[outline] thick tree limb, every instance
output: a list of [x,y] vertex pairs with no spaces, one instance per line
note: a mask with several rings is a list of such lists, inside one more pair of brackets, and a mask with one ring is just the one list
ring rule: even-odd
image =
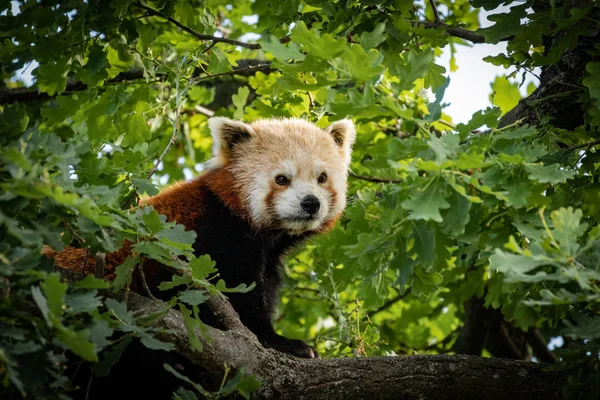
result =
[[581,104],[578,100],[584,89],[580,84],[580,80],[585,74],[585,66],[591,59],[589,51],[597,42],[597,38],[586,37],[582,36],[574,49],[567,50],[556,63],[544,69],[541,74],[539,86],[530,95],[519,102],[517,106],[504,115],[500,120],[499,127],[509,125],[519,120],[531,125],[537,125],[546,117],[550,117],[553,125],[560,128],[571,130],[583,124],[584,120]]
[[[560,371],[544,371],[544,365],[526,362],[465,356],[444,356],[378,357],[343,359],[301,359],[263,348],[253,334],[244,327],[236,323],[227,332],[208,327],[209,340],[201,336],[204,348],[201,353],[191,350],[182,317],[177,311],[171,310],[159,324],[167,330],[158,338],[175,344],[177,351],[210,371],[222,373],[224,364],[236,369],[241,368],[264,381],[265,385],[257,395],[258,398],[304,399],[346,399],[350,398],[407,399],[429,398],[433,395],[440,399],[501,399],[506,398],[533,399],[558,399],[566,376]],[[165,307],[162,303],[131,293],[128,308],[132,310],[156,310]],[[231,317],[235,313],[229,304],[219,299],[210,307]]]

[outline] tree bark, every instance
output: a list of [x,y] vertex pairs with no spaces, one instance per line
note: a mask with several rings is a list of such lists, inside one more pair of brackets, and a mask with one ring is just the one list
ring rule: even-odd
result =
[[[208,326],[204,336],[198,336],[203,345],[203,352],[192,351],[182,316],[176,311],[170,310],[158,324],[166,330],[157,338],[175,344],[177,351],[217,376],[223,373],[225,364],[235,369],[241,368],[264,382],[264,386],[255,394],[256,398],[300,399],[337,399],[360,398],[393,399],[421,399],[425,398],[448,399],[557,399],[561,397],[561,390],[566,380],[566,373],[559,371],[544,371],[547,365],[513,360],[484,358],[474,356],[422,355],[402,357],[382,357],[323,359],[301,359],[262,347],[254,335],[237,320],[236,314],[227,301],[219,298],[212,298],[208,307],[228,322],[229,330],[223,331]],[[128,309],[150,312],[163,308],[165,303],[129,293]]]

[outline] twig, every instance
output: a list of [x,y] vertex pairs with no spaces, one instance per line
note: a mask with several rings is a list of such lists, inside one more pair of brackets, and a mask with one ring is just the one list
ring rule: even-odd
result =
[[[458,27],[454,27],[441,22],[417,21],[408,21],[414,25],[421,25],[427,28],[437,28],[444,29],[448,35],[459,38],[467,40],[473,43],[485,43],[485,38],[484,36],[470,30]],[[508,40],[511,38],[506,38],[502,40]]]
[[215,114],[215,112],[211,110],[206,108],[199,105],[196,105],[194,108],[195,110],[204,115],[208,117],[213,117]]
[[209,75],[201,77],[197,79],[199,81],[229,75],[240,75],[245,76],[249,75],[254,72],[259,72],[257,71],[268,73],[276,70],[272,68],[270,63],[265,63],[233,70],[217,74]]
[[102,252],[98,251],[95,255],[95,277],[98,279],[103,279],[104,277],[105,260],[106,254]]
[[143,259],[139,266],[139,272],[141,277],[142,285],[144,289],[144,290],[148,296],[149,297],[154,300],[158,300],[152,293],[147,283],[143,269],[143,264],[144,266]]
[[401,183],[404,181],[401,179],[392,179],[380,178],[371,176],[367,176],[359,175],[353,172],[349,172],[349,176],[353,178],[375,183]]
[[84,273],[85,273],[85,269],[88,257],[89,252],[89,248],[86,248],[86,250],[82,267],[81,272]]
[[500,335],[504,341],[512,355],[514,359],[523,359],[523,355],[516,345],[512,339],[504,322],[500,322]]
[[439,13],[435,4],[434,0],[429,0],[434,16],[434,19],[436,23],[437,23],[441,22],[440,18]]
[[566,154],[578,149],[587,147],[588,149],[596,145],[600,145],[600,140],[596,140],[594,141],[585,143],[577,145],[572,146],[563,150],[563,154]]
[[157,171],[158,167],[172,146],[176,143],[179,132],[180,123],[181,93],[179,89],[179,84],[180,78],[178,75],[176,78],[176,94],[175,115],[175,119],[173,122],[173,133],[166,147],[163,152],[157,160],[153,168],[149,172],[146,177],[146,179],[150,179],[154,174]]
[[531,347],[533,349],[534,353],[539,360],[543,362],[547,362],[551,363],[556,362],[556,358],[554,354],[548,349],[546,342],[537,328],[530,328],[525,334],[525,338],[527,342]]
[[247,43],[236,40],[230,39],[223,37],[217,37],[210,35],[201,34],[192,29],[173,18],[165,15],[159,11],[154,9],[139,2],[135,2],[134,4],[139,7],[145,10],[152,15],[160,17],[167,20],[181,29],[186,32],[190,34],[200,40],[209,40],[218,43],[220,42],[234,45],[246,48],[253,50],[256,50],[261,48],[260,44],[255,44]]
[[411,292],[411,289],[409,288],[402,294],[400,294],[384,303],[381,307],[368,313],[366,317],[371,318],[376,314],[387,309],[399,301],[403,299],[408,296]]
[[308,97],[309,101],[309,110],[312,110],[314,108],[315,104],[313,99],[309,91],[306,92],[306,93]]
[[[161,12],[139,2],[132,3],[145,10],[152,15],[165,19],[196,38],[200,40],[208,40],[213,42],[213,45],[209,46],[204,52],[208,51],[215,43],[225,43],[246,48],[252,50],[258,50],[263,47],[257,43],[248,43],[224,37],[218,37],[210,35],[202,34],[185,25],[173,18],[165,15]],[[280,39],[280,43],[284,44],[289,42],[291,39],[288,34]]]

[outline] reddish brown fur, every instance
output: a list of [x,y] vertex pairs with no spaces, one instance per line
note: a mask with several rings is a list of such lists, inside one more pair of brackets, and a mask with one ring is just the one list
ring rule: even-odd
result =
[[[249,218],[248,213],[239,196],[236,182],[229,171],[225,168],[210,170],[191,182],[180,182],[167,187],[157,195],[153,197],[142,199],[139,205],[152,205],[157,212],[166,216],[168,221],[175,221],[185,226],[185,230],[195,230],[195,221],[203,214],[201,185],[206,185],[226,204],[240,217]],[[73,271],[94,274],[96,262],[94,254],[88,254],[86,260],[86,249],[67,246],[63,252],[57,252],[47,247],[43,249],[43,254],[54,259],[56,266]],[[105,278],[109,280],[115,279],[114,269],[125,261],[131,252],[131,243],[126,241],[122,249],[106,255],[105,264]],[[324,222],[318,231],[322,233],[332,229],[342,213]],[[270,194],[267,198],[267,202],[272,199],[276,192],[285,188],[273,184]],[[144,268],[147,281],[154,281],[152,275],[154,268]],[[337,200],[337,194],[329,184],[333,204]],[[147,260],[146,265],[153,262]]]

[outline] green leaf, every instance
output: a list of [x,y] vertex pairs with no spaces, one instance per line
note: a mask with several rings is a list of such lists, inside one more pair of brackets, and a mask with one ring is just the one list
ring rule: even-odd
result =
[[129,344],[132,342],[133,338],[132,336],[126,336],[124,339],[118,342],[102,353],[102,359],[93,367],[95,375],[99,377],[105,377],[109,376],[111,368],[119,361],[121,356]]
[[242,120],[244,115],[244,107],[246,103],[249,93],[249,89],[246,85],[239,88],[237,94],[232,95],[232,101],[236,109],[234,113],[234,118],[238,120]]
[[434,177],[430,183],[426,185],[424,190],[417,189],[417,194],[413,199],[407,200],[402,203],[402,207],[411,212],[408,217],[409,219],[418,220],[431,220],[442,223],[443,219],[440,213],[440,210],[450,207],[450,204],[445,200],[446,194],[446,189],[444,184],[439,178]]
[[584,213],[579,209],[574,210],[571,206],[568,208],[560,208],[559,210],[553,211],[550,215],[553,224],[553,228],[552,232],[556,240],[560,245],[562,251],[569,256],[576,256],[580,248],[577,240],[586,232],[588,225],[580,223]]
[[286,46],[281,43],[278,38],[273,35],[265,34],[259,42],[263,49],[273,54],[275,58],[283,61],[294,60],[304,60],[305,56],[304,54],[300,52],[298,47],[295,43],[291,43]]
[[139,113],[134,113],[126,118],[124,122],[125,132],[122,142],[123,146],[134,147],[136,144],[145,142],[149,140],[152,136],[145,119],[143,115]]
[[178,372],[169,365],[165,363],[163,366],[165,369],[179,379],[191,385],[194,389],[205,397],[211,397],[212,393],[211,393],[207,391],[199,384],[192,381],[187,377]]
[[256,391],[262,387],[262,383],[258,379],[252,375],[245,375],[243,368],[238,370],[234,376],[219,390],[219,394],[223,395],[225,396],[234,392],[238,392],[246,399],[250,399],[252,393]]
[[163,242],[175,247],[183,249],[190,249],[196,238],[196,234],[193,230],[187,231],[183,225],[170,224],[167,226],[155,235],[155,236]]
[[391,59],[388,65],[391,73],[392,73],[400,78],[400,84],[393,84],[396,91],[410,90],[414,85],[415,80],[425,77],[429,70],[431,64],[433,64],[434,58],[434,52],[428,49],[418,52],[411,49],[401,59],[393,61]]
[[372,32],[365,32],[361,34],[360,40],[360,44],[364,50],[368,51],[369,50],[375,48],[387,39],[387,35],[384,33],[386,26],[385,22],[378,24]]
[[496,127],[499,119],[501,115],[501,110],[496,107],[488,108],[482,111],[478,111],[472,116],[470,121],[466,124],[458,124],[457,127],[461,140],[465,140],[470,133],[478,128],[485,125],[490,128]]
[[216,74],[225,73],[231,71],[231,65],[224,52],[216,47],[211,49],[210,59],[207,70],[210,74]]
[[486,42],[488,43],[497,44],[502,40],[516,34],[521,27],[521,18],[525,18],[527,15],[526,9],[529,5],[526,4],[512,7],[508,13],[504,13],[492,14],[487,17],[488,20],[496,22],[495,24],[489,27],[479,29],[476,31],[486,37]]
[[67,291],[67,284],[60,282],[60,278],[58,274],[50,274],[41,285],[43,290],[47,301],[49,312],[55,316],[59,318],[62,314],[64,302],[64,298]]
[[436,153],[436,163],[441,164],[449,157],[453,157],[459,150],[460,139],[458,135],[449,134],[438,138],[432,135],[426,144]]
[[490,267],[494,270],[509,274],[525,274],[534,270],[541,266],[549,264],[549,260],[542,258],[538,258],[505,252],[496,248],[494,253],[490,258]]
[[101,86],[108,77],[108,72],[107,70],[110,66],[107,58],[107,54],[102,45],[95,44],[90,47],[88,55],[88,60],[83,69],[78,75],[81,80],[90,87]]
[[539,181],[541,183],[550,183],[555,184],[564,182],[568,179],[572,179],[575,175],[575,171],[570,170],[566,170],[562,168],[560,164],[553,164],[551,165],[536,165],[526,166],[525,168],[529,174],[529,178]]
[[125,14],[131,4],[135,0],[112,0],[110,4],[111,8],[115,9],[115,16],[120,17]]
[[149,349],[154,350],[158,350],[171,351],[176,347],[173,343],[164,342],[157,339],[145,332],[139,332],[140,339],[141,343]]
[[41,64],[37,71],[37,84],[41,91],[49,94],[50,96],[61,93],[66,89],[67,77],[68,71],[69,73],[70,60],[63,58],[59,58],[44,64]]
[[148,210],[148,212],[142,215],[142,219],[146,227],[151,233],[155,233],[159,232],[163,229],[164,225],[163,221],[160,217],[156,210]]
[[205,254],[198,257],[190,261],[189,265],[191,269],[192,273],[192,278],[199,280],[204,280],[217,271],[215,267],[216,263],[211,259],[209,255]]
[[198,337],[198,333],[202,328],[202,324],[199,320],[192,316],[192,311],[180,304],[180,312],[184,319],[184,323],[186,327],[188,338],[191,348],[199,351],[203,351],[203,347],[201,342]]
[[197,306],[203,303],[211,297],[207,295],[205,291],[192,289],[191,290],[187,290],[179,294],[179,299],[185,303],[193,306]]
[[436,121],[440,119],[442,115],[442,110],[443,106],[440,102],[443,100],[444,94],[450,82],[450,76],[444,80],[444,82],[435,90],[435,102],[428,104],[428,109],[429,115],[425,116],[425,120],[430,121]]
[[181,285],[186,285],[192,283],[192,278],[188,275],[187,274],[181,275],[176,275],[176,274],[172,276],[172,280],[170,281],[164,281],[160,283],[159,289],[164,291],[165,290],[169,290]]
[[518,84],[509,82],[506,76],[497,76],[491,85],[493,93],[489,96],[494,105],[499,107],[503,115],[515,107],[521,99],[521,96],[518,88]]
[[102,305],[101,298],[97,296],[97,290],[93,290],[87,291],[80,293],[70,293],[67,297],[65,302],[67,307],[69,307],[73,313],[91,312],[97,309]]
[[40,310],[48,326],[52,326],[52,323],[49,317],[49,313],[50,313],[47,301],[39,287],[35,286],[31,286],[31,291],[33,299]]
[[574,338],[575,339],[580,339],[591,340],[600,338],[600,317],[595,316],[586,318],[580,320],[578,324],[570,327],[564,330],[563,334]]
[[132,325],[134,321],[133,316],[133,312],[127,310],[127,307],[125,303],[119,302],[111,298],[109,298],[104,301],[106,306],[112,313],[117,319],[120,322],[127,325]]
[[84,279],[71,284],[71,288],[72,287],[76,289],[108,289],[110,286],[109,282],[96,278],[92,275],[87,275]]
[[248,285],[244,283],[240,284],[233,288],[228,288],[225,283],[224,279],[219,279],[214,287],[218,290],[222,292],[241,293],[246,293],[253,289],[257,285],[253,281],[248,287]]
[[328,60],[338,57],[346,48],[346,38],[334,38],[330,35],[325,33],[320,35],[314,30],[309,30],[304,22],[300,20],[294,27],[290,35],[292,40],[296,43],[302,45],[302,49],[308,53],[316,57]]
[[343,63],[344,67],[346,67],[354,79],[360,82],[364,82],[379,78],[385,69],[381,64],[383,60],[383,58],[377,50],[371,50],[367,53],[362,47],[357,46],[353,46],[344,52],[340,57]]
[[56,333],[56,339],[63,343],[66,346],[73,352],[85,360],[95,362],[99,361],[94,344],[89,339],[90,331],[86,329],[77,331],[65,328],[61,328]]
[[444,230],[453,237],[457,237],[465,233],[465,228],[471,218],[469,213],[471,206],[471,201],[455,191],[448,199],[449,201],[450,207],[444,215]]
[[586,65],[586,70],[590,75],[586,77],[582,80],[583,85],[588,88],[591,98],[596,100],[597,104],[595,105],[600,108],[600,62],[588,62]]
[[159,192],[158,188],[154,184],[153,182],[147,179],[137,178],[132,178],[131,180],[137,192],[141,195],[145,194],[149,196],[156,196]]
[[494,139],[495,141],[500,139],[511,140],[516,140],[521,141],[524,139],[536,136],[539,133],[535,127],[528,125],[524,125],[514,129],[507,130],[496,134]]
[[133,271],[139,260],[138,256],[129,256],[123,263],[115,268],[115,274],[116,276],[113,282],[114,291],[122,289],[131,284],[132,280],[132,275]]

